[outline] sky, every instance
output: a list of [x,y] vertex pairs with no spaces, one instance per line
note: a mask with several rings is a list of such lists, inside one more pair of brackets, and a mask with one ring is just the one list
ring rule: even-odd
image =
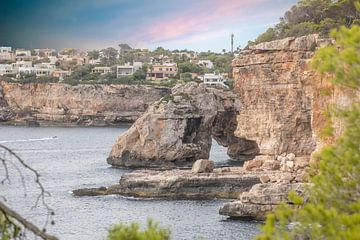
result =
[[253,39],[269,27],[277,23],[280,17],[298,1],[296,0],[1,0],[0,15],[0,46],[11,46],[15,48],[51,48],[60,49],[66,47],[78,48],[83,50],[102,49],[110,46],[115,47],[121,43],[128,43],[131,47],[153,49],[160,46],[170,49],[186,49],[198,51],[212,51],[219,52],[223,49],[230,50],[230,35],[234,34],[234,47],[244,47],[248,41]]

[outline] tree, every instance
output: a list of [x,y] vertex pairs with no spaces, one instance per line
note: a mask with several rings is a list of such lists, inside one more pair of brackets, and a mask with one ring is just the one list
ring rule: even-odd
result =
[[132,49],[129,44],[125,43],[120,44],[118,45],[120,49],[120,54],[123,54],[129,52],[131,49],[132,51]]
[[103,57],[102,55],[101,61],[104,65],[109,66],[111,66],[115,64],[117,59],[118,53],[119,52],[115,49],[111,47],[101,50]]
[[147,229],[143,230],[145,231],[140,230],[140,225],[136,223],[131,223],[130,225],[120,224],[114,226],[109,230],[108,239],[109,240],[166,240],[170,239],[170,232],[168,229],[160,228],[158,224],[153,222],[151,219],[148,219],[147,225]]
[[328,36],[331,29],[338,28],[343,25],[349,27],[360,22],[360,15],[355,5],[360,0],[301,0],[289,10],[285,13],[283,18],[280,18],[280,22],[273,27],[269,28],[266,32],[260,35],[254,41],[250,41],[249,44],[256,44],[262,42],[274,40],[287,37],[296,37],[315,33],[319,33],[324,36]]
[[[290,197],[296,206],[281,205],[273,214],[268,215],[266,223],[257,239],[261,240],[274,239],[295,239],[301,237],[301,239],[360,239],[360,122],[360,102],[355,102],[351,107],[345,108],[338,107],[332,112],[332,116],[336,116],[342,120],[345,126],[343,133],[334,144],[326,147],[316,156],[317,162],[314,166],[309,179],[313,186],[308,188],[307,200],[292,193]],[[334,30],[330,35],[336,39],[336,46],[329,46],[319,50],[316,54],[312,63],[314,67],[319,73],[330,75],[332,84],[346,91],[360,91],[360,26],[353,26],[350,30],[342,26],[338,31]],[[324,130],[327,135],[331,135],[332,131],[331,125]]]
[[89,51],[88,54],[89,58],[95,60],[99,59],[100,55],[100,52],[96,50],[91,50],[93,51]]

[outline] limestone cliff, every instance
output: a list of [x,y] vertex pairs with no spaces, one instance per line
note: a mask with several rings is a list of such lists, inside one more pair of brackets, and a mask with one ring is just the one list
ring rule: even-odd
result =
[[[335,44],[329,39],[321,39],[316,34],[297,38],[292,37],[256,45],[241,53],[232,63],[234,80],[234,87],[242,102],[242,108],[237,117],[237,128],[234,136],[254,141],[259,145],[259,154],[275,157],[285,153],[293,153],[298,157],[305,156],[309,157],[315,149],[317,149],[323,144],[323,140],[318,135],[325,122],[324,112],[327,106],[333,103],[344,106],[349,105],[355,98],[359,98],[359,93],[343,93],[333,88],[326,79],[316,74],[311,68],[309,64],[317,49],[328,44]],[[334,90],[332,94],[328,96],[323,94],[326,89]],[[341,131],[339,124],[335,127]]]
[[27,84],[13,83],[9,83],[2,81],[0,84],[0,107],[5,106],[14,113],[10,116],[2,113],[0,108],[0,120],[15,124],[22,124],[32,122],[42,125],[89,126],[100,126],[115,125],[126,122],[133,122],[155,101],[170,93],[169,89],[162,87],[127,85],[82,85],[72,86],[67,84],[53,83],[31,83]]

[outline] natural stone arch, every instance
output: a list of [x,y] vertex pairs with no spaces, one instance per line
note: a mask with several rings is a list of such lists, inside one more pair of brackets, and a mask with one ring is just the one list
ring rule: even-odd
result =
[[234,136],[234,132],[237,127],[236,117],[241,107],[241,104],[236,94],[222,87],[216,88],[207,87],[203,84],[190,83],[184,86],[177,86],[172,90],[172,94],[153,104],[144,115],[137,120],[133,126],[118,139],[114,146],[108,159],[108,163],[115,166],[126,167],[162,167],[166,168],[191,166],[193,162],[199,159],[208,159],[213,138],[221,145],[228,147],[228,155],[236,159],[242,155],[251,156],[257,154],[258,150],[257,145],[253,142],[243,139]]

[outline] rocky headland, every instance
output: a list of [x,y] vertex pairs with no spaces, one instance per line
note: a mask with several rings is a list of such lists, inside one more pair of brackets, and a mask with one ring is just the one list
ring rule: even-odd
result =
[[132,123],[142,115],[152,103],[171,93],[169,88],[161,87],[139,85],[123,85],[81,84],[74,86],[62,83],[9,83],[4,81],[0,81],[0,121],[4,124],[19,125],[52,126],[113,126],[125,123]]
[[[268,212],[284,201],[291,204],[287,197],[290,190],[305,195],[306,177],[313,153],[325,143],[318,135],[326,121],[323,114],[327,105],[335,102],[346,107],[355,97],[359,99],[360,93],[341,94],[335,89],[332,95],[323,95],[322,91],[333,87],[313,71],[309,65],[316,49],[332,42],[327,39],[320,39],[316,34],[297,38],[288,38],[252,46],[240,53],[233,61],[234,92],[222,88],[212,88],[202,84],[190,83],[184,86],[176,86],[172,91],[171,95],[156,102],[140,117],[128,131],[121,135],[114,145],[107,162],[115,167],[146,167],[167,168],[190,167],[197,159],[208,159],[212,138],[222,145],[228,148],[228,155],[235,159],[247,160],[242,168],[226,168],[214,169],[210,166],[204,167],[204,171],[193,171],[201,167],[197,161],[192,170],[172,170],[168,171],[142,170],[123,175],[119,183],[109,188],[79,190],[74,193],[78,195],[111,194],[140,197],[157,197],[183,199],[233,198],[238,201],[224,204],[220,209],[220,214],[235,218],[247,218],[263,220]],[[341,133],[341,123],[336,123],[336,129]]]

